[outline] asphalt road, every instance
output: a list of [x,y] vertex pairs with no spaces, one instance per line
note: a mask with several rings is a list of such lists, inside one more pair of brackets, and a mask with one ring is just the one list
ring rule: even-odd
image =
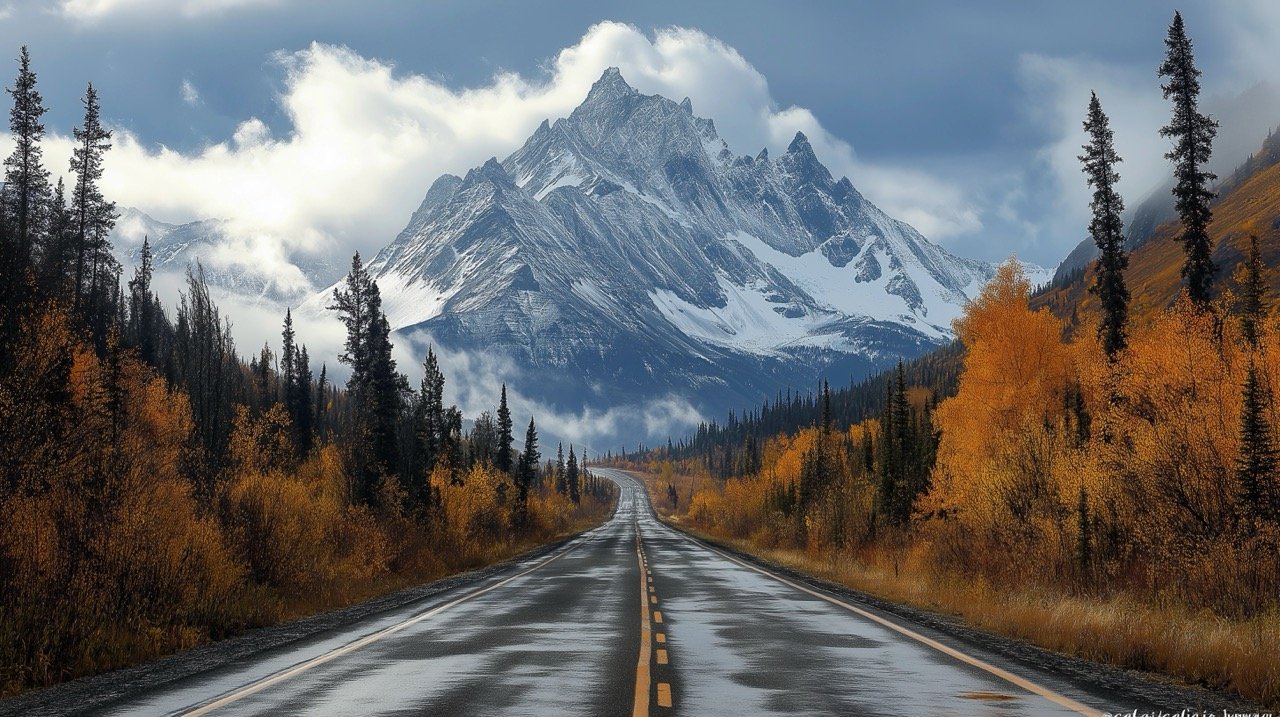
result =
[[624,472],[592,469],[622,486],[618,510],[609,522],[547,553],[453,586],[427,598],[219,667],[96,703],[94,714],[329,715],[767,715],[828,714],[999,715],[1084,714],[1154,708],[1128,690],[1065,677],[861,604],[854,598],[760,567],[673,530],[657,520],[639,483]]

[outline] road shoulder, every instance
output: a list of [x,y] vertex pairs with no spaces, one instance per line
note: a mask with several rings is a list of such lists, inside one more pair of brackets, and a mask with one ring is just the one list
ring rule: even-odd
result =
[[717,539],[695,532],[658,516],[664,525],[696,541],[785,579],[828,594],[838,599],[900,624],[951,647],[1019,673],[1031,673],[1046,686],[1069,696],[1082,696],[1101,693],[1113,696],[1113,703],[1141,713],[1155,705],[1171,713],[1186,709],[1208,715],[1228,711],[1238,713],[1266,713],[1266,709],[1230,693],[1177,683],[1162,675],[1121,668],[1045,649],[1027,642],[977,629],[959,617],[890,601],[768,560]]

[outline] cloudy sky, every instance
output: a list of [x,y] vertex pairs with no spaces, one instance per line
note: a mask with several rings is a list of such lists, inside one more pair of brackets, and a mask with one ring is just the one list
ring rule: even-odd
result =
[[[77,120],[84,83],[96,84],[118,141],[108,164],[109,195],[170,222],[217,216],[242,224],[246,240],[232,253],[269,267],[301,254],[375,250],[395,235],[434,177],[512,152],[543,118],[567,115],[604,68],[615,64],[640,91],[692,98],[697,114],[712,117],[735,152],[781,151],[798,128],[809,133],[824,160],[884,208],[959,254],[995,260],[1011,254],[1052,267],[1083,235],[1087,197],[1075,158],[1088,91],[1096,88],[1116,127],[1130,205],[1161,179],[1164,144],[1154,133],[1167,114],[1154,73],[1174,4],[1160,0],[1137,2],[688,3],[683,0],[644,2],[437,2],[254,0],[73,0],[0,2],[0,48],[29,44],[48,106],[48,130],[64,138]],[[1180,2],[1196,45],[1207,95],[1222,101],[1274,76],[1279,68],[1280,4],[1264,0]],[[48,154],[60,170],[67,142],[54,138]]]
[[[20,45],[29,45],[48,112],[47,163],[65,173],[71,128],[79,121],[84,83],[94,82],[116,137],[104,181],[109,197],[171,223],[216,217],[231,221],[236,239],[210,260],[270,274],[283,286],[307,284],[294,264],[322,257],[341,265],[355,248],[370,254],[394,238],[437,175],[464,171],[517,148],[544,118],[567,116],[606,67],[615,66],[642,92],[692,98],[696,115],[710,117],[736,153],[781,152],[797,130],[804,130],[833,173],[847,175],[867,197],[956,253],[992,261],[1014,255],[1052,268],[1085,235],[1088,195],[1077,161],[1088,92],[1096,89],[1112,119],[1122,157],[1122,189],[1132,207],[1167,175],[1166,144],[1156,133],[1169,115],[1155,75],[1174,5],[1166,0],[1078,0],[1069,3],[985,2],[691,2],[687,0],[530,2],[337,0],[0,0],[0,57],[16,58]],[[1280,88],[1280,53],[1280,4],[1271,0],[1186,0],[1180,4],[1196,46],[1208,107],[1223,118],[1219,158],[1242,159],[1280,119]],[[674,426],[696,420],[685,404],[658,404],[582,416],[557,416],[528,404],[559,435],[580,440],[615,424]],[[280,307],[223,297],[241,347],[278,343]],[[317,356],[331,364],[342,339],[339,324],[316,316],[299,326]],[[452,375],[497,371],[466,356],[450,358]],[[468,416],[487,406],[492,397],[457,395]],[[405,352],[400,365],[413,374],[418,359]],[[0,78],[11,85],[16,62]],[[178,283],[167,276],[171,304]]]

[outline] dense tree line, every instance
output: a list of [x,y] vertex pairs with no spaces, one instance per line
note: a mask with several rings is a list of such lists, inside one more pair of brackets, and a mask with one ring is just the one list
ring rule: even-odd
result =
[[42,151],[45,108],[28,52],[22,48],[11,96],[10,130],[15,139],[0,197],[0,614],[0,693],[121,665],[241,629],[366,596],[386,587],[482,563],[602,517],[612,498],[610,485],[585,471],[571,446],[568,462],[546,470],[539,461],[537,429],[531,419],[522,452],[514,450],[505,385],[494,417],[484,412],[467,433],[460,409],[445,404],[445,379],[434,350],[428,349],[418,390],[398,371],[378,288],[357,254],[330,307],[347,328],[341,360],[352,372],[344,388],[331,384],[325,364],[317,369],[288,309],[282,318],[281,340],[243,361],[199,265],[188,268],[185,287],[172,317],[155,293],[152,247],[144,240],[139,264],[125,282],[109,241],[118,212],[99,187],[111,142],[94,87],[87,87],[69,169],[75,185],[52,184]]
[[692,436],[678,440],[670,439],[665,447],[650,450],[639,445],[634,452],[616,455],[609,451],[602,458],[607,461],[626,461],[652,454],[668,460],[695,461],[711,476],[720,480],[758,470],[762,447],[767,439],[780,433],[791,433],[829,421],[834,430],[839,431],[883,414],[900,372],[907,387],[922,387],[931,405],[954,393],[962,364],[963,346],[954,342],[923,356],[904,362],[898,367],[875,374],[844,388],[833,390],[825,383],[815,392],[782,392],[756,409],[740,413],[730,412],[723,422],[713,421],[700,423]]

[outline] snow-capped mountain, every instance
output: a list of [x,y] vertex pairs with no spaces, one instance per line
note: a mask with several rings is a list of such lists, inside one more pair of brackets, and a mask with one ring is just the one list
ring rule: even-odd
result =
[[230,223],[219,219],[207,219],[181,224],[162,222],[131,206],[122,210],[111,237],[117,259],[129,271],[139,263],[144,238],[149,239],[155,269],[159,272],[185,272],[187,267],[200,262],[210,285],[245,298],[261,298],[286,304],[308,295],[318,287],[330,285],[344,274],[341,262],[334,264],[325,259],[307,258],[289,262],[289,272],[267,272],[235,250],[245,239],[232,229]]
[[752,404],[786,386],[809,387],[823,374],[841,382],[950,340],[950,322],[995,269],[989,264],[955,257],[863,198],[847,178],[834,179],[800,132],[781,156],[736,156],[719,137],[712,121],[695,116],[690,102],[640,94],[616,70],[608,69],[569,117],[543,123],[521,148],[502,162],[492,159],[464,176],[440,176],[399,236],[369,262],[393,327],[408,335],[421,331],[449,349],[509,354],[522,371],[519,387],[557,405],[607,405],[631,398],[678,393],[709,409]]

